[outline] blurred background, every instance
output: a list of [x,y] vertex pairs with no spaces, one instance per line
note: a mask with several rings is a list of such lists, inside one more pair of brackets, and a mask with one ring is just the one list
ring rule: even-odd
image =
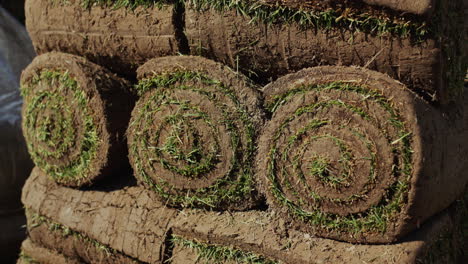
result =
[[0,0],[0,6],[6,10],[7,11],[14,17],[23,24],[24,24],[24,18],[25,20],[24,11],[24,0]]
[[35,55],[30,39],[24,27],[24,0],[0,0],[0,256],[0,263],[15,263],[19,253],[20,245],[26,234],[24,210],[20,200],[22,187],[31,170],[32,166],[21,131],[21,108],[22,102],[19,90],[19,81],[22,70],[28,65]]

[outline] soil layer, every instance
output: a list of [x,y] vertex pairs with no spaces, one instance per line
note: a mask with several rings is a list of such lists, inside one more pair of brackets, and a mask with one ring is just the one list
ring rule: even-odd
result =
[[[152,198],[156,194],[141,187],[130,187],[113,191],[81,191],[62,187],[44,177],[39,169],[34,169],[24,189],[23,202],[27,208],[52,221],[92,239],[105,246],[119,251],[132,258],[142,262],[159,263],[179,260],[186,255],[193,256],[183,248],[171,246],[171,238],[177,236],[202,244],[233,248],[245,252],[249,252],[275,261],[293,264],[311,263],[311,259],[318,263],[361,263],[365,262],[392,263],[415,263],[427,256],[428,252],[446,232],[452,232],[454,227],[459,226],[458,215],[466,209],[466,204],[460,209],[446,211],[422,226],[418,231],[411,234],[398,243],[387,245],[365,245],[351,244],[322,238],[297,230],[273,211],[267,212],[256,211],[242,212],[213,212],[185,209],[179,212],[157,204]],[[46,229],[31,238],[34,243],[41,246],[41,236],[50,236],[51,229]],[[434,254],[436,260],[444,255]],[[463,246],[455,247],[454,251],[461,250]],[[34,230],[31,224],[28,228]],[[182,255],[176,257],[174,253]]]
[[[456,205],[431,219],[427,224],[422,225],[420,229],[407,236],[401,241],[397,243],[384,245],[369,245],[345,243],[333,240],[319,238],[292,228],[289,224],[274,214],[257,212],[226,214],[204,213],[202,214],[198,211],[192,211],[187,214],[179,215],[173,227],[174,234],[194,239],[201,243],[231,247],[254,253],[267,259],[271,259],[280,263],[353,263],[462,263],[466,255],[463,250],[468,241],[463,228],[466,224],[466,216],[467,208],[465,202],[460,202],[464,206],[462,210]],[[174,251],[180,250],[184,254],[190,254],[187,249],[176,247]],[[465,219],[459,218],[464,214]],[[440,244],[445,245],[440,249]]]
[[260,137],[257,176],[262,183],[261,188],[267,196],[270,205],[294,219],[302,229],[325,237],[351,242],[370,243],[386,243],[398,240],[435,214],[446,208],[462,194],[468,183],[466,160],[468,149],[465,143],[468,138],[468,110],[465,103],[444,112],[434,108],[403,85],[383,74],[360,68],[327,66],[306,69],[279,79],[264,88],[266,107],[274,114]]
[[128,89],[130,85],[127,81],[119,78],[107,70],[80,57],[61,53],[47,53],[35,58],[22,74],[21,84],[24,101],[22,113],[23,119],[23,130],[30,154],[35,164],[43,170],[56,181],[64,185],[77,187],[91,184],[95,179],[125,170],[128,166],[126,159],[127,152],[124,137],[131,110],[135,101]]
[[58,263],[65,264],[78,264],[83,263],[78,259],[73,259],[69,257],[63,255],[53,250],[39,246],[35,243],[33,243],[30,239],[26,239],[22,244],[21,249],[21,254],[16,264],[60,264]]
[[244,77],[225,66],[200,57],[186,56],[176,56],[153,59],[138,69],[138,79],[137,92],[142,96],[133,111],[128,132],[129,157],[138,180],[159,194],[165,204],[180,207],[207,207],[213,209],[244,209],[252,207],[258,199],[255,189],[254,175],[252,169],[255,157],[257,130],[263,124],[260,96],[256,86],[251,83]]

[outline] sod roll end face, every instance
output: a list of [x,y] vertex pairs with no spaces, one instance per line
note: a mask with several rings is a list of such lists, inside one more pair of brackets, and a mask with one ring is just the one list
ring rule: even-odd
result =
[[[397,82],[388,82],[389,78],[379,73],[348,67],[320,67],[308,69],[285,77],[269,85],[265,89],[267,107],[273,115],[260,139],[258,176],[262,181],[262,188],[273,206],[295,220],[304,229],[324,236],[342,240],[366,242],[381,242],[393,239],[406,210],[413,169],[413,134],[419,131],[411,129],[411,117],[414,113],[412,103],[413,95]],[[393,94],[397,98],[391,98],[388,94]],[[401,102],[410,102],[405,105]]]
[[[80,57],[58,53],[49,53],[37,57],[27,68],[22,75],[21,90],[24,99],[23,112],[23,131],[31,157],[36,165],[49,175],[52,179],[61,184],[76,187],[91,184],[95,179],[111,172],[111,168],[121,167],[122,160],[125,156],[124,145],[116,139],[116,132],[123,129],[118,125],[112,124],[115,120],[113,113],[118,106],[121,110],[119,119],[123,122],[128,122],[131,105],[127,95],[122,92],[122,88],[129,85],[124,81],[119,79],[97,65],[91,63]],[[121,99],[113,102],[116,106],[110,107],[111,98],[121,97]],[[120,152],[115,154],[112,150]]]
[[180,207],[191,207],[244,209],[252,206],[257,201],[252,168],[255,152],[256,129],[261,123],[262,114],[259,109],[258,95],[254,87],[244,78],[218,63],[199,57],[179,57],[154,58],[138,70],[139,82],[136,88],[141,97],[133,111],[128,133],[129,137],[128,144],[131,163],[139,181],[157,193],[169,205]]

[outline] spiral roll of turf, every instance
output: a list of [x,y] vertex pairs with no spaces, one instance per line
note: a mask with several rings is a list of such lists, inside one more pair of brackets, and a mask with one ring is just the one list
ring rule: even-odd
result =
[[159,197],[169,205],[179,207],[202,207],[216,209],[245,209],[254,205],[257,199],[252,169],[256,148],[255,144],[257,127],[263,122],[257,90],[246,79],[220,64],[200,57],[184,56],[159,58],[149,61],[138,70],[139,82],[137,90],[141,96],[133,112],[128,132],[128,143],[131,162],[138,180],[159,194]]
[[77,56],[59,53],[48,53],[35,58],[23,73],[21,81],[21,89],[24,100],[23,110],[23,131],[30,154],[35,164],[57,182],[64,185],[74,187],[89,185],[97,179],[110,173],[118,171],[125,167],[126,148],[121,135],[124,135],[133,103],[132,96],[124,90],[130,86],[127,82],[115,76],[106,70]]
[[398,83],[381,74],[356,68],[336,67],[319,67],[304,70],[284,77],[266,87],[265,92],[267,108],[273,113],[272,120],[268,122],[260,140],[258,167],[259,176],[262,182],[262,188],[272,205],[294,219],[297,224],[304,229],[326,237],[349,241],[374,242],[394,239],[396,226],[406,205],[412,172],[412,146],[413,130],[408,122],[411,118],[414,96]]

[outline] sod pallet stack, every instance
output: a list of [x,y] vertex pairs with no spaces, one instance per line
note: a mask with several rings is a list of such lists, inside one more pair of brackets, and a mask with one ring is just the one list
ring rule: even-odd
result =
[[462,1],[280,1],[53,1],[26,1],[27,23],[38,56],[22,74],[23,128],[29,151],[36,166],[23,191],[23,202],[27,211],[29,237],[23,244],[22,262],[155,263],[421,263],[462,261],[466,254],[466,194],[468,179],[468,93],[462,81],[467,70],[466,39]]

